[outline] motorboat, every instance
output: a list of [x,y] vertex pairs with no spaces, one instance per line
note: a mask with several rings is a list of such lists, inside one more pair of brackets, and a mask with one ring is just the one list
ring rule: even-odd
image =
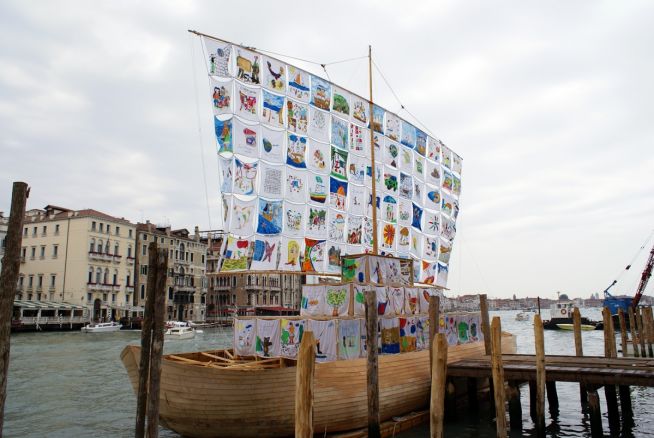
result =
[[516,316],[516,321],[529,321],[530,319],[530,313],[526,312],[519,312]]
[[118,323],[112,321],[112,322],[103,323],[89,324],[81,328],[81,331],[85,333],[97,333],[114,332],[119,331],[122,327],[122,325]]
[[[575,302],[569,299],[566,294],[561,294],[558,300],[551,305],[550,310],[550,320],[543,320],[543,329],[564,330],[570,330],[564,327],[573,325],[573,315],[575,306]],[[581,317],[581,324],[590,327],[594,330],[599,330],[603,329],[603,324],[599,321],[592,321],[585,317]],[[591,330],[590,328],[586,328],[586,330]]]
[[195,337],[196,331],[194,328],[187,326],[182,326],[180,327],[172,327],[166,330],[165,337],[169,339],[180,339],[178,340],[186,339],[190,339]]

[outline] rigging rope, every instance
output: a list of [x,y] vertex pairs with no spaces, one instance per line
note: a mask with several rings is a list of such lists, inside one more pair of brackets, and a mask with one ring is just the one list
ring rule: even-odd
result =
[[212,229],[212,223],[209,200],[205,161],[203,150],[203,135],[198,95],[199,93],[197,81],[196,60],[195,52],[192,38],[189,34],[189,38],[192,60],[192,69],[195,99],[196,109],[196,113],[198,124],[198,133],[200,154],[202,166],[203,180],[205,192],[205,197],[207,212],[209,223],[209,228]]

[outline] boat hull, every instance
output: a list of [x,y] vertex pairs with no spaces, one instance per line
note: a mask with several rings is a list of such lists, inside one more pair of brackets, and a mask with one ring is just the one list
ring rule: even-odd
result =
[[[160,420],[162,425],[186,437],[255,437],[292,436],[294,432],[294,403],[296,370],[294,366],[268,369],[234,369],[192,365],[165,356],[163,360],[160,393]],[[316,364],[314,385],[314,432],[322,434],[356,429],[367,426],[366,358]],[[429,352],[425,351],[379,356],[380,418],[384,421],[428,406],[430,389]],[[138,363],[141,349],[136,346],[127,346],[120,355],[136,394],[138,390]],[[448,362],[468,357],[478,357],[484,354],[484,342],[449,347]],[[502,342],[505,353],[516,353],[515,336],[505,335]]]

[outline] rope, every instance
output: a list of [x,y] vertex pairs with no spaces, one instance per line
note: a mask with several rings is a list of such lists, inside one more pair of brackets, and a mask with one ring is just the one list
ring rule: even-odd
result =
[[[195,50],[193,44],[192,38],[189,34],[189,40],[192,58],[192,68],[195,99],[198,128],[199,148],[201,160],[206,206],[209,223],[209,227],[212,228],[212,222],[209,202],[207,178],[206,175],[206,169],[203,151],[203,136],[198,94],[198,91]],[[205,67],[206,69],[206,62]]]

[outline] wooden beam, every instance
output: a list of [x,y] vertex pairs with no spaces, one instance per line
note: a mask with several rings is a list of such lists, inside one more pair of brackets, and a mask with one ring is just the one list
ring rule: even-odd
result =
[[633,306],[629,306],[628,310],[628,314],[630,325],[631,338],[631,342],[635,357],[640,357],[640,351],[639,346],[637,342],[637,327],[634,310]]
[[[583,357],[583,348],[581,330],[581,318],[579,309],[576,306],[573,311],[574,336],[575,344],[575,351],[577,357]],[[587,404],[587,395],[586,386],[582,383],[580,383],[580,400],[582,405]]]
[[622,356],[627,358],[628,354],[628,337],[626,327],[626,323],[624,311],[622,308],[619,308],[618,313],[618,317],[620,326],[621,342]]
[[544,341],[543,324],[540,314],[535,314],[534,319],[535,351],[536,351],[536,419],[535,421],[537,436],[541,437],[545,437],[545,395],[546,385],[545,362]]
[[303,335],[297,357],[295,399],[295,437],[304,438],[309,438],[313,437],[313,412],[314,390],[314,383],[316,344],[314,334],[310,331],[306,331]]
[[522,433],[522,410],[520,396],[520,390],[519,383],[515,381],[511,380],[509,383],[507,393],[508,395],[510,423],[510,430],[513,432]]
[[491,326],[491,343],[492,347],[491,351],[492,369],[496,422],[496,436],[499,438],[505,438],[507,435],[506,418],[505,401],[504,374],[502,360],[501,337],[501,322],[499,317],[494,317]]
[[366,340],[367,356],[367,392],[368,414],[368,436],[372,438],[380,438],[381,434],[380,429],[379,394],[378,369],[378,348],[377,344],[378,322],[377,298],[375,288],[366,292],[366,320],[367,336]]
[[430,410],[430,436],[433,438],[443,438],[443,427],[445,404],[445,387],[447,372],[447,359],[448,347],[446,335],[442,333],[438,333],[431,341],[433,354],[431,372],[431,387]]
[[430,361],[430,367],[433,367],[433,360],[434,356],[433,347],[434,343],[435,335],[439,330],[440,296],[430,295],[429,298],[429,307],[428,311],[429,315],[429,333]]
[[599,397],[596,388],[588,391],[588,405],[590,418],[591,428],[591,436],[594,438],[603,438],[604,434],[603,433],[602,421],[600,407]]
[[5,255],[2,261],[2,267],[0,275],[0,437],[2,436],[8,372],[10,357],[10,335],[13,306],[20,269],[20,263],[23,229],[26,201],[29,195],[29,190],[27,184],[23,182],[14,182],[12,186],[12,195],[9,220],[5,242]]
[[[604,307],[603,312],[604,333],[605,357],[609,358],[613,358],[617,357],[617,350],[612,316],[608,307]],[[619,432],[619,415],[617,398],[616,385],[605,385],[604,387],[610,430]]]

